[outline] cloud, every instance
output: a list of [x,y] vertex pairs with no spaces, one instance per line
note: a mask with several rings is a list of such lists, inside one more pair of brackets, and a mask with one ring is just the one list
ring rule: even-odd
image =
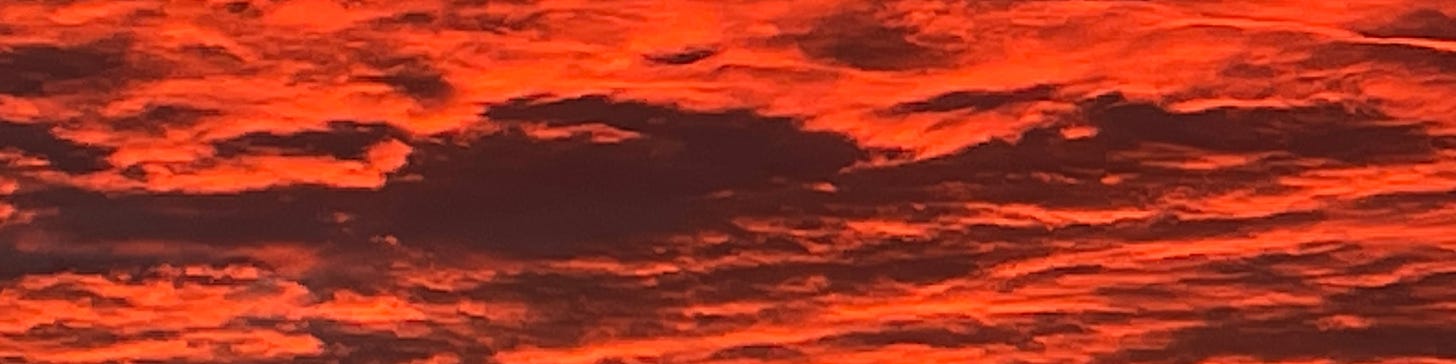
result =
[[713,353],[710,358],[714,360],[733,360],[737,359],[758,360],[780,360],[797,358],[805,355],[801,352],[787,347],[776,345],[747,345],[724,349]]
[[894,113],[904,114],[911,113],[946,112],[961,110],[976,111],[997,109],[1012,103],[1034,101],[1048,98],[1055,87],[1047,85],[1039,85],[1026,88],[1002,91],[973,90],[967,91],[955,91],[941,94],[924,100],[898,103],[889,110]]
[[938,325],[928,328],[891,328],[875,331],[851,332],[821,339],[822,343],[838,346],[861,347],[878,347],[901,344],[911,344],[942,348],[973,346],[988,344],[1002,344],[1018,346],[1025,345],[1026,339],[1018,331],[974,326],[960,329],[954,329]]
[[217,151],[216,156],[224,158],[261,154],[303,155],[321,155],[343,160],[366,160],[369,148],[392,138],[402,139],[408,137],[405,132],[383,125],[362,124],[350,122],[336,122],[329,124],[328,129],[316,131],[307,131],[286,135],[280,135],[264,132],[255,132],[224,140],[214,142],[213,146]]
[[17,151],[24,155],[39,157],[56,170],[71,173],[87,173],[105,169],[109,166],[105,159],[112,151],[103,147],[86,145],[58,137],[52,132],[53,126],[44,124],[19,124],[0,121],[0,146]]
[[953,52],[917,42],[914,38],[919,31],[910,26],[889,24],[868,12],[850,10],[818,19],[810,29],[804,33],[788,35],[787,39],[791,41],[806,55],[812,59],[868,71],[906,71],[952,65],[956,56]]
[[652,62],[667,65],[685,65],[699,62],[715,55],[720,52],[714,49],[700,47],[698,48],[692,48],[674,52],[661,53],[645,55],[644,58]]
[[[791,119],[760,116],[746,111],[696,112],[594,96],[539,104],[516,102],[491,107],[485,114],[496,122],[542,122],[554,127],[598,122],[645,136],[616,143],[598,143],[587,140],[537,140],[515,129],[474,138],[462,134],[450,142],[414,141],[415,156],[409,165],[393,173],[394,182],[377,190],[337,190],[313,185],[209,196],[181,193],[116,196],[71,189],[54,189],[15,196],[15,203],[25,209],[59,209],[32,224],[82,242],[112,242],[142,239],[227,244],[275,242],[356,242],[378,236],[394,236],[407,244],[470,247],[506,254],[564,254],[613,252],[613,240],[706,229],[737,211],[715,211],[703,206],[713,193],[770,189],[824,179],[864,156],[851,142],[833,134],[798,131]],[[286,135],[256,133],[216,142],[217,156],[316,155],[342,160],[366,158],[377,144],[404,134],[387,127],[340,123],[327,129]]]
[[398,92],[417,100],[426,101],[437,100],[450,97],[454,92],[454,88],[444,76],[422,61],[405,59],[397,60],[390,59],[383,62],[379,65],[383,70],[385,74],[374,76],[361,76],[360,81],[379,83],[386,85]]
[[1456,173],[1456,104],[1450,96],[1453,41],[1447,25],[1456,8],[1431,2],[1163,1],[1125,2],[977,1],[621,2],[533,1],[220,1],[186,4],[152,1],[0,1],[0,70],[0,138],[0,312],[17,312],[0,319],[0,362],[124,362],[704,363],[1067,362],[1316,361],[1390,363],[1453,358],[1440,342],[1449,313]]
[[537,140],[510,131],[468,142],[466,148],[445,144],[421,148],[421,160],[400,172],[420,176],[419,183],[399,183],[382,190],[387,199],[382,231],[409,241],[451,242],[505,252],[562,253],[611,250],[610,246],[592,246],[649,233],[667,234],[707,228],[736,212],[705,208],[713,193],[759,190],[823,179],[863,157],[863,153],[847,140],[834,134],[798,131],[790,119],[761,116],[747,111],[696,112],[594,96],[538,103],[519,101],[489,107],[484,116],[495,122],[542,122],[554,127],[597,123],[639,134],[643,137],[607,144],[576,140]]
[[1391,23],[1366,31],[1365,34],[1382,37],[1397,37],[1426,38],[1444,40],[1456,40],[1456,25],[1452,25],[1456,20],[1442,11],[1435,9],[1419,9],[1404,14],[1397,18]]
[[113,40],[70,46],[58,46],[47,44],[34,44],[14,46],[0,52],[0,66],[8,70],[4,78],[0,78],[0,94],[18,96],[35,96],[48,94],[47,87],[61,87],[60,82],[84,80],[104,75],[124,66],[126,62],[122,49],[125,41]]
[[1323,330],[1301,322],[1275,321],[1268,322],[1242,323],[1190,329],[1173,333],[1173,342],[1159,350],[1130,350],[1117,356],[1106,358],[1107,362],[1128,362],[1141,363],[1198,361],[1223,357],[1249,357],[1259,360],[1292,360],[1324,358],[1347,362],[1402,358],[1456,358],[1456,353],[1447,350],[1438,338],[1451,335],[1450,330],[1441,327],[1396,325],[1365,328]]

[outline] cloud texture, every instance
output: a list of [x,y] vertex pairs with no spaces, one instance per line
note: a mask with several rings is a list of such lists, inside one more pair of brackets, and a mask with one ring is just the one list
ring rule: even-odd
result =
[[1156,1],[906,0],[881,1],[279,0],[222,1],[72,0],[0,2],[0,363],[583,363],[1456,363],[1456,116],[1456,6],[1420,0],[1279,1]]

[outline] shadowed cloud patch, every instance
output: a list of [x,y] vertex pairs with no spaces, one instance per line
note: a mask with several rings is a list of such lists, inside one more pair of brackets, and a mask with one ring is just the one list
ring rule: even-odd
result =
[[668,106],[616,101],[598,95],[549,102],[513,101],[488,107],[485,116],[495,122],[540,122],[553,127],[599,123],[645,136],[616,143],[596,143],[578,140],[538,140],[509,128],[505,132],[466,141],[467,146],[443,143],[419,146],[420,158],[401,171],[401,175],[418,175],[421,182],[392,182],[382,193],[380,232],[427,244],[461,244],[491,251],[546,254],[570,254],[584,250],[607,252],[620,248],[611,242],[718,227],[738,211],[716,211],[704,202],[715,192],[763,189],[823,179],[865,156],[853,143],[838,134],[799,131],[792,119],[764,116],[742,110],[703,112],[681,110]]
[[[1193,112],[1174,112],[1152,104],[1133,102],[1113,93],[1080,101],[1081,119],[1097,132],[1084,138],[1068,138],[1060,130],[1076,124],[1049,125],[1024,131],[1015,141],[993,139],[945,156],[893,167],[863,170],[833,178],[844,201],[931,200],[950,197],[1001,203],[1033,203],[1046,206],[1133,206],[1146,203],[1187,186],[1198,186],[1198,192],[1212,194],[1263,185],[1276,192],[1275,178],[1310,170],[1309,162],[1353,166],[1413,163],[1435,160],[1448,147],[1450,137],[1432,134],[1425,123],[1395,120],[1371,110],[1337,105],[1286,108],[1272,107],[1247,108],[1225,107]],[[1209,152],[1247,157],[1248,162],[1213,168],[1183,168],[1179,166]],[[1111,175],[1127,175],[1115,184],[1105,182]],[[1170,159],[1158,162],[1152,155]]]
[[804,357],[804,353],[789,347],[779,345],[767,344],[761,344],[759,345],[748,345],[740,346],[718,350],[711,355],[709,359],[714,360],[782,360]]
[[321,321],[312,323],[309,327],[310,333],[329,347],[325,354],[309,358],[303,361],[319,360],[331,362],[398,363],[429,359],[438,355],[448,353],[454,355],[465,362],[490,364],[498,363],[491,358],[495,352],[488,347],[471,342],[466,338],[454,338],[447,334],[427,335],[410,335],[398,336],[392,333],[362,330],[343,323]]
[[125,65],[125,55],[111,42],[102,41],[90,44],[67,47],[44,44],[29,44],[0,49],[0,78],[0,94],[19,96],[37,96],[47,94],[46,85],[54,83],[84,79],[104,75]]
[[344,236],[334,214],[352,206],[343,204],[350,197],[366,197],[362,194],[319,188],[295,188],[216,195],[168,194],[109,194],[65,188],[55,188],[13,195],[14,204],[23,208],[44,211],[32,224],[1,230],[0,235],[14,240],[26,235],[47,244],[76,243],[112,243],[153,240],[224,245],[255,244],[269,242],[328,242]]
[[964,110],[974,112],[994,109],[1014,103],[1040,100],[1049,98],[1056,87],[1049,85],[1037,85],[1031,87],[1001,91],[993,90],[978,90],[956,91],[945,93],[923,100],[905,102],[894,105],[887,111],[893,114],[934,113]]
[[454,86],[440,72],[424,61],[403,58],[390,60],[382,62],[383,74],[357,77],[359,81],[377,83],[385,85],[397,92],[419,101],[437,101],[450,97],[455,91]]
[[1239,322],[1199,327],[1176,331],[1171,334],[1172,342],[1158,349],[1131,349],[1103,358],[1102,363],[1175,363],[1198,362],[1209,359],[1228,356],[1246,356],[1261,360],[1306,360],[1328,358],[1344,362],[1360,362],[1379,359],[1408,358],[1456,358],[1456,351],[1448,343],[1448,338],[1456,334],[1456,330],[1440,326],[1381,325],[1364,328],[1342,328],[1324,329],[1299,320],[1276,320],[1272,321]]
[[1340,69],[1365,64],[1374,64],[1388,67],[1393,66],[1405,71],[1428,72],[1439,74],[1456,71],[1456,52],[1406,44],[1352,43],[1333,43],[1316,48],[1303,63],[1306,66],[1317,69]]
[[[16,195],[17,205],[29,209],[57,208],[24,229],[42,228],[85,242],[154,239],[224,244],[272,241],[331,242],[361,241],[376,236],[393,236],[409,245],[450,246],[509,254],[577,254],[585,251],[612,252],[631,239],[709,228],[729,228],[724,222],[739,211],[716,210],[704,203],[715,192],[793,187],[830,176],[865,155],[851,142],[837,134],[799,131],[792,119],[757,115],[748,111],[699,112],[594,96],[541,103],[515,101],[490,107],[486,115],[496,122],[541,122],[555,126],[601,123],[647,136],[615,143],[596,143],[577,139],[538,140],[513,127],[487,136],[442,136],[450,142],[414,141],[417,157],[386,186],[376,191],[301,186],[223,195],[157,194],[110,195],[63,189]],[[336,122],[330,129],[286,135],[252,134],[216,143],[222,154],[276,153],[358,158],[362,149],[397,132],[385,127]]]
[[1441,40],[1456,40],[1456,18],[1444,12],[1434,9],[1419,9],[1404,14],[1387,24],[1362,32],[1367,35],[1382,37],[1396,37],[1427,38]]
[[693,47],[672,52],[664,52],[648,54],[643,56],[646,60],[654,63],[666,65],[686,65],[696,63],[714,56],[720,52],[716,49],[703,47]]
[[973,322],[927,322],[919,325],[909,324],[891,325],[878,330],[849,332],[819,339],[819,343],[835,346],[848,347],[879,347],[900,344],[910,344],[923,345],[935,348],[953,348],[994,344],[1016,346],[1030,349],[1033,344],[1031,337],[1015,329],[983,325]]
[[604,2],[567,0],[0,1],[0,363],[549,363],[553,364],[864,363],[1099,363],[1312,362],[1386,364],[1450,360],[1456,260],[1456,122],[1450,82],[1456,72],[1456,6],[1434,1],[1052,1],[988,0]]
[[17,124],[0,120],[0,151],[8,149],[16,150],[25,155],[43,158],[55,169],[70,173],[82,173],[99,171],[110,167],[105,158],[113,151],[109,148],[85,145],[61,138],[54,134],[52,126],[44,124]]
[[221,115],[221,111],[193,107],[181,104],[166,104],[150,104],[133,115],[119,118],[110,122],[108,126],[115,129],[125,131],[141,131],[153,135],[164,135],[169,130],[176,128],[184,128],[196,126],[199,122],[206,118]]
[[244,155],[268,154],[289,155],[314,155],[329,156],[343,160],[365,160],[370,147],[390,139],[404,139],[409,137],[405,132],[386,125],[340,121],[330,123],[326,130],[315,130],[283,135],[265,132],[256,132],[212,143],[217,152],[217,156],[227,158]]
[[904,71],[942,67],[953,64],[957,55],[952,52],[916,42],[913,38],[919,31],[911,26],[886,24],[872,15],[859,12],[845,12],[820,19],[809,31],[798,34],[787,34],[784,38],[794,43],[804,54],[812,59],[868,71]]

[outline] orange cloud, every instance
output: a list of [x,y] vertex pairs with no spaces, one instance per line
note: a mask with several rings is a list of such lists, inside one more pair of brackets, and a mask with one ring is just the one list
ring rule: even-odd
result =
[[826,0],[785,2],[252,0],[240,1],[0,1],[0,313],[0,355],[0,362],[106,362],[715,363],[1054,362],[1087,363],[1451,363],[1452,277],[1450,263],[1456,244],[1456,103],[1449,86],[1456,66],[1456,5],[1402,0],[1133,2]]

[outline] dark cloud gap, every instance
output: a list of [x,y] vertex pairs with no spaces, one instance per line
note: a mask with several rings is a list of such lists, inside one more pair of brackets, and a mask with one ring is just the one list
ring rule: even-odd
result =
[[455,92],[455,88],[443,74],[422,60],[411,60],[392,65],[384,70],[382,75],[357,76],[358,81],[383,84],[400,93],[420,101],[430,101],[447,99]]
[[369,124],[347,121],[337,121],[329,124],[328,129],[301,132],[281,135],[268,132],[256,132],[212,143],[217,152],[217,157],[230,158],[244,155],[267,154],[328,156],[343,160],[366,160],[368,148],[390,139],[409,139],[408,133],[388,125],[378,124]]
[[[573,99],[530,104],[519,100],[492,106],[483,115],[494,121],[543,121],[552,126],[568,126],[599,122],[617,128],[647,134],[649,138],[677,140],[682,145],[681,153],[715,163],[713,167],[728,169],[759,169],[739,178],[743,180],[762,180],[775,178],[816,177],[831,174],[866,155],[845,136],[827,132],[811,132],[800,130],[795,119],[760,115],[752,111],[740,109],[711,112],[682,111],[672,107],[634,102],[618,102],[603,96],[585,96]],[[812,155],[790,155],[791,152],[817,152]]]
[[231,1],[223,4],[223,8],[227,11],[234,14],[241,13],[249,10],[253,8],[252,4],[248,1]]
[[109,121],[107,126],[117,130],[128,131],[139,131],[158,136],[163,135],[166,131],[195,126],[203,118],[221,115],[221,111],[197,108],[185,105],[173,104],[151,104],[137,114]]
[[[502,35],[536,29],[546,26],[546,21],[547,12],[540,11],[519,17],[515,17],[504,14],[494,14],[486,13],[482,14],[447,12],[440,21],[441,26],[449,30],[480,32]],[[457,1],[454,5],[468,7],[482,5],[486,2],[494,2],[500,0],[466,0],[467,1]],[[475,1],[481,1],[477,5]]]
[[856,12],[847,12],[821,19],[810,31],[799,34],[788,34],[783,37],[810,58],[867,71],[903,71],[943,67],[953,63],[956,56],[953,52],[918,43],[911,39],[919,31],[910,27],[888,25],[870,15]]
[[[1334,310],[1372,316],[1403,316],[1413,313],[1433,309],[1432,305],[1456,301],[1456,293],[1448,288],[1456,284],[1456,273],[1444,272],[1409,278],[1376,287],[1362,287],[1326,298],[1326,305]],[[1445,258],[1451,258],[1448,253]]]
[[1192,219],[1166,215],[1145,219],[1127,219],[1105,224],[1078,224],[1052,229],[1051,235],[1063,238],[1109,239],[1131,243],[1177,239],[1189,239],[1248,236],[1253,233],[1278,228],[1291,228],[1324,221],[1327,217],[1326,213],[1310,211],[1311,212],[1285,212],[1264,216],[1237,218],[1214,218]]
[[[720,269],[703,272],[678,272],[655,275],[649,278],[611,274],[530,273],[498,277],[487,284],[468,291],[441,291],[420,287],[411,290],[411,296],[427,302],[452,303],[466,299],[486,299],[519,302],[531,307],[532,314],[523,327],[497,327],[500,350],[522,345],[545,347],[568,347],[579,345],[590,329],[610,329],[617,338],[643,338],[667,335],[705,335],[765,322],[790,322],[795,312],[770,310],[746,316],[683,316],[679,311],[694,305],[733,302],[749,297],[776,302],[790,302],[829,293],[860,294],[882,289],[885,282],[920,285],[975,275],[979,265],[1014,259],[1000,251],[989,251],[981,255],[967,254],[963,251],[906,248],[898,254],[895,248],[882,248],[879,253],[854,253],[856,258],[847,257],[840,262],[767,264],[758,266]],[[827,285],[813,291],[785,291],[781,287],[804,277],[823,276]],[[691,324],[687,330],[671,322]]]
[[24,342],[45,342],[57,344],[63,347],[78,349],[91,349],[109,346],[128,341],[149,340],[156,340],[174,338],[178,335],[172,332],[153,331],[127,335],[117,333],[108,328],[74,326],[63,323],[49,323],[35,326],[20,334],[8,334],[8,339]]
[[346,236],[334,221],[336,212],[352,210],[349,197],[366,197],[363,191],[342,191],[319,187],[298,187],[285,189],[214,195],[199,195],[175,193],[135,194],[110,194],[66,188],[56,188],[19,194],[12,197],[13,204],[25,209],[56,211],[38,217],[33,223],[0,231],[0,240],[15,241],[27,235],[50,236],[46,241],[82,243],[107,243],[134,240],[157,240],[229,246],[270,242],[327,242]]
[[114,42],[101,41],[72,47],[37,44],[14,46],[0,52],[0,69],[6,70],[0,73],[0,94],[26,97],[45,95],[47,84],[64,81],[85,79],[105,75],[126,65],[125,53],[113,46]]
[[1346,328],[1320,329],[1302,319],[1284,319],[1280,320],[1225,323],[1180,330],[1171,333],[1171,342],[1159,348],[1128,349],[1100,357],[1098,363],[1191,363],[1222,356],[1249,356],[1259,360],[1333,359],[1342,362],[1361,362],[1375,360],[1419,357],[1456,358],[1456,347],[1449,345],[1449,337],[1456,337],[1456,329],[1443,326],[1376,325],[1364,328]]
[[[1080,101],[1085,126],[1098,129],[1095,135],[1071,140],[1060,134],[1061,124],[1035,128],[1022,133],[1015,141],[995,139],[940,157],[899,166],[864,170],[833,178],[840,191],[830,203],[885,204],[910,201],[931,202],[955,198],[997,203],[1030,203],[1053,207],[1141,206],[1159,199],[1162,195],[1196,186],[1195,192],[1211,195],[1243,188],[1275,194],[1279,189],[1277,178],[1315,168],[1297,162],[1315,158],[1330,164],[1356,166],[1433,161],[1446,143],[1445,137],[1431,135],[1423,124],[1398,122],[1368,109],[1337,104],[1290,108],[1220,108],[1188,113],[1172,112],[1155,105],[1131,102],[1119,94],[1108,94]],[[1248,155],[1259,154],[1270,155],[1250,164],[1210,170],[1189,170],[1147,164],[1144,158],[1131,158],[1157,145],[1178,147],[1194,151]],[[1110,175],[1128,175],[1118,184],[1102,183],[1103,178]],[[1044,177],[1057,176],[1071,182]]]
[[[106,253],[86,254],[68,254],[21,251],[7,244],[0,244],[0,282],[36,274],[50,274],[62,272],[87,273],[103,273],[121,269],[131,269],[165,263],[177,264],[182,261],[173,260],[162,257],[118,257]],[[0,242],[10,242],[19,240],[19,234],[11,232],[0,232]]]
[[721,349],[716,351],[709,356],[708,360],[782,360],[798,358],[806,356],[806,354],[798,350],[785,346],[773,344],[754,344],[752,345],[744,345]]
[[1205,151],[1238,153],[1281,152],[1301,157],[1329,159],[1350,164],[1371,164],[1425,160],[1434,156],[1434,138],[1420,125],[1394,124],[1385,116],[1372,109],[1339,105],[1324,105],[1290,108],[1221,108],[1191,113],[1174,113],[1148,104],[1125,104],[1095,108],[1089,116],[1099,130],[1098,138],[1119,149],[1129,149],[1143,143],[1160,143],[1190,147]]
[[816,341],[818,344],[852,348],[873,348],[899,344],[915,344],[924,345],[934,348],[961,348],[994,344],[1008,345],[1022,349],[1037,349],[1038,345],[1031,336],[1014,328],[989,325],[973,322],[929,322],[918,324],[914,323],[892,324],[874,331],[854,331],[821,338]]
[[[1025,132],[1016,143],[998,139],[974,146],[953,154],[902,166],[868,170],[835,179],[841,198],[878,203],[892,203],[896,201],[930,201],[948,198],[984,199],[993,202],[1029,202],[1054,205],[1089,205],[1098,206],[1117,205],[1110,200],[1118,198],[1135,199],[1135,192],[1123,187],[1113,187],[1092,183],[1077,185],[1061,185],[1035,179],[1032,173],[1054,173],[1086,181],[1097,181],[1111,168],[1132,168],[1132,165],[1117,165],[1107,158],[1110,148],[1097,140],[1065,140],[1054,128],[1040,128]],[[959,191],[933,190],[932,187],[949,183],[965,187]]]
[[299,359],[306,362],[316,360],[328,362],[361,363],[401,363],[427,359],[440,354],[449,353],[457,355],[463,362],[474,363],[494,363],[495,350],[475,343],[471,339],[436,330],[430,334],[417,337],[402,337],[390,332],[360,330],[345,323],[325,321],[313,321],[308,327],[308,333],[322,341],[327,349],[324,355]]
[[494,250],[565,254],[591,249],[617,250],[611,242],[647,233],[688,232],[708,228],[724,228],[725,218],[742,211],[715,211],[702,201],[711,193],[727,190],[752,190],[824,179],[865,155],[847,138],[832,133],[800,131],[792,119],[761,116],[749,111],[693,112],[666,106],[614,101],[600,95],[548,102],[514,101],[491,106],[484,115],[495,122],[541,122],[554,127],[598,123],[646,135],[642,138],[607,144],[575,140],[542,141],[511,131],[473,141],[468,147],[447,144],[420,146],[417,152],[430,158],[414,162],[402,173],[423,176],[422,183],[395,183],[385,189],[385,211],[392,213],[389,232],[405,240],[452,242]]
[[1203,270],[1206,275],[1194,276],[1180,278],[1175,281],[1178,286],[1194,289],[1205,287],[1236,287],[1253,291],[1275,291],[1289,293],[1318,294],[1317,287],[1299,275],[1280,272],[1269,267],[1251,264],[1246,261],[1236,262],[1216,262],[1208,264]]
[[[663,322],[664,314],[671,309],[685,307],[690,303],[683,295],[661,287],[650,286],[643,278],[603,274],[526,273],[505,277],[467,292],[438,292],[431,294],[435,299],[448,301],[466,298],[522,302],[532,309],[525,325],[509,328],[497,328],[495,337],[499,349],[509,349],[523,345],[558,348],[571,347],[582,344],[589,330],[604,328],[619,329],[617,336],[627,338],[636,337],[643,338],[667,334],[680,335],[687,334]],[[425,293],[415,289],[415,295]]]
[[114,150],[110,148],[81,144],[57,136],[53,131],[53,126],[44,124],[18,124],[0,120],[0,149],[15,149],[27,155],[43,158],[54,168],[61,171],[74,174],[94,172],[110,168],[106,159]]
[[955,91],[941,94],[922,100],[902,102],[889,108],[886,112],[895,115],[901,115],[919,113],[939,113],[955,111],[978,111],[991,110],[1015,103],[1042,100],[1051,97],[1055,87],[1050,85],[1036,85],[1030,87],[1007,90],[977,90]]
[[776,237],[766,237],[761,239],[736,239],[721,243],[715,244],[694,245],[692,250],[684,254],[710,259],[731,257],[743,251],[749,251],[798,255],[807,255],[811,252],[801,244],[788,238]]
[[1351,203],[1351,207],[1358,210],[1364,210],[1387,211],[1393,213],[1401,213],[1408,214],[1435,211],[1456,205],[1456,189],[1447,191],[1407,192],[1389,193],[1369,196],[1358,199]]
[[[1410,319],[1429,313],[1437,305],[1456,300],[1456,293],[1448,289],[1456,280],[1456,273],[1433,273],[1373,287],[1353,287],[1347,291],[1325,296],[1322,304],[1316,306],[1237,308],[1229,307],[1209,309],[1201,317],[1189,312],[1147,312],[1108,318],[1120,323],[1132,318],[1152,319],[1201,320],[1206,325],[1165,332],[1169,342],[1156,347],[1128,348],[1099,357],[1098,363],[1186,363],[1227,356],[1247,356],[1262,360],[1332,359],[1341,362],[1358,362],[1417,357],[1454,358],[1456,354],[1443,340],[1456,333],[1446,326],[1424,324]],[[1298,253],[1273,252],[1231,260],[1211,260],[1196,268],[1204,274],[1191,274],[1173,284],[1097,288],[1098,294],[1114,300],[1131,302],[1181,299],[1188,292],[1214,288],[1222,290],[1237,287],[1240,291],[1292,293],[1320,295],[1324,291],[1307,277],[1276,272],[1294,272],[1340,267],[1335,275],[1352,277],[1389,274],[1409,264],[1448,260],[1454,252],[1437,248],[1412,248],[1406,251],[1390,253],[1365,252],[1361,246],[1350,243],[1329,242],[1305,244],[1310,251]],[[1317,321],[1335,315],[1351,315],[1369,320],[1361,325],[1321,326]],[[1350,261],[1339,257],[1354,257],[1363,261]]]
[[1093,275],[1105,273],[1111,270],[1096,264],[1078,264],[1080,265],[1064,266],[1051,268],[1032,272],[1008,279],[1000,283],[1002,291],[1011,291],[1027,285],[1052,281],[1065,276],[1086,275]]
[[[972,277],[980,273],[982,268],[1019,257],[1038,254],[1028,247],[1026,253],[1011,249],[980,253],[969,251],[952,243],[935,244],[929,243],[891,243],[879,247],[845,252],[836,260],[820,262],[797,262],[721,268],[703,273],[658,277],[659,287],[674,292],[685,292],[695,302],[721,303],[749,297],[791,301],[829,293],[846,294],[863,294],[883,289],[881,283],[894,283],[918,285],[931,284],[958,278]],[[811,291],[785,291],[782,286],[807,277],[823,277],[826,285]],[[945,241],[955,241],[955,237],[944,237]]]
[[1426,38],[1440,40],[1456,41],[1456,18],[1435,9],[1420,9],[1406,13],[1387,24],[1360,32],[1367,36],[1384,37]]
[[[250,266],[268,270],[276,267],[240,252],[209,246],[178,244],[173,251],[160,253],[152,252],[135,254],[107,249],[90,241],[78,241],[75,235],[31,229],[13,229],[0,232],[0,282],[32,275],[45,275],[63,273],[104,275],[115,279],[115,273],[124,273],[134,280],[164,278],[152,269],[160,265],[183,266],[206,266],[220,268],[231,266]],[[212,285],[237,283],[233,278],[182,277],[169,279],[176,283],[190,283]],[[347,282],[351,284],[337,284],[318,286],[323,291],[344,287],[368,293],[374,286],[360,282]],[[349,269],[339,269],[311,275],[304,281],[313,282],[327,280],[332,275],[351,273]],[[12,245],[16,242],[45,245],[41,250],[21,249]],[[337,254],[351,259],[355,263],[375,263],[349,254]],[[367,249],[353,246],[353,250],[378,254]],[[378,273],[364,278],[379,278]],[[377,266],[368,266],[368,270],[376,270]],[[341,262],[350,260],[335,258]],[[331,249],[324,253],[334,253]]]
[[21,298],[27,300],[81,302],[85,302],[91,307],[103,308],[132,307],[131,302],[125,297],[106,297],[70,284],[59,284],[25,291],[21,294]]
[[376,20],[377,23],[387,26],[394,25],[423,26],[432,24],[439,20],[437,14],[421,11],[411,11],[404,13],[393,15]]
[[[778,302],[805,299],[825,293],[853,294],[869,292],[881,283],[925,284],[974,275],[979,264],[987,264],[996,258],[927,250],[925,254],[907,253],[902,256],[872,256],[840,262],[767,264],[761,266],[721,269],[698,273],[684,272],[661,274],[647,278],[609,274],[530,273],[500,277],[481,287],[466,292],[448,292],[419,287],[410,295],[426,302],[450,303],[469,298],[520,302],[533,309],[527,325],[520,328],[500,328],[501,350],[522,345],[546,347],[570,347],[579,344],[590,329],[610,328],[619,338],[709,334],[752,324],[791,318],[792,312],[778,313],[786,316],[777,319],[769,311],[742,317],[686,317],[675,312],[693,305],[731,302],[751,297]],[[814,292],[785,292],[780,287],[795,280],[813,276],[824,276],[828,285]],[[663,322],[693,323],[689,331]]]
[[692,47],[678,51],[657,53],[644,55],[643,57],[650,62],[665,65],[686,65],[696,63],[717,55],[719,51],[716,49],[704,47]]
[[609,357],[598,360],[593,364],[656,364],[664,362],[660,357],[652,356],[635,356],[633,357]]
[[1316,48],[1299,66],[1322,70],[1341,69],[1363,64],[1373,63],[1407,68],[1414,72],[1426,72],[1439,74],[1456,72],[1456,52],[1452,52],[1406,44],[1333,43]]
[[[11,196],[14,205],[24,210],[43,211],[32,223],[0,229],[0,240],[38,239],[87,244],[140,240],[173,241],[225,246],[285,242],[357,245],[377,236],[390,235],[407,244],[446,251],[463,249],[519,256],[633,255],[648,237],[707,229],[731,229],[728,217],[751,212],[717,208],[704,203],[707,195],[720,191],[784,188],[826,178],[865,155],[853,142],[837,134],[800,131],[792,119],[762,116],[746,110],[699,112],[592,96],[551,102],[512,102],[490,107],[486,115],[502,123],[518,121],[564,126],[598,122],[641,133],[647,136],[610,145],[581,140],[537,140],[515,129],[488,136],[444,135],[445,142],[414,140],[414,159],[381,190],[347,189],[305,185],[229,194],[202,195],[175,193],[100,193],[67,188],[42,189]],[[284,135],[256,133],[216,143],[222,156],[270,153],[358,158],[366,147],[398,133],[388,127],[342,122],[326,130]],[[49,135],[26,126],[33,135]]]

